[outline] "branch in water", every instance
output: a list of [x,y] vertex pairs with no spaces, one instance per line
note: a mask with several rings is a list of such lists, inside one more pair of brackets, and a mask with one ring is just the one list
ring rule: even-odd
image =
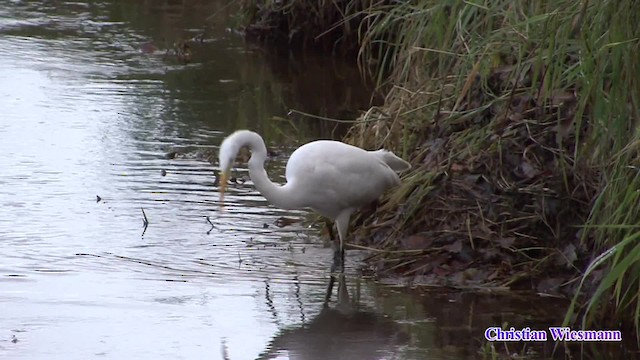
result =
[[149,222],[145,212],[143,208],[141,207],[142,212],[143,216],[143,225],[144,227],[142,235],[143,237],[145,233],[149,224]]

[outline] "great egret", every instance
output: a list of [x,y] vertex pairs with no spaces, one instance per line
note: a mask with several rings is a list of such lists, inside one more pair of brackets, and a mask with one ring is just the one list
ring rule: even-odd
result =
[[337,141],[320,140],[307,143],[294,151],[287,162],[285,174],[287,182],[282,186],[274,184],[268,177],[263,164],[267,157],[267,150],[261,135],[248,130],[238,130],[224,139],[219,150],[220,173],[220,202],[223,203],[228,174],[241,147],[249,147],[252,153],[248,163],[250,177],[258,191],[273,205],[285,209],[295,209],[310,208],[321,215],[334,221],[337,227],[340,244],[337,250],[342,261],[344,252],[344,241],[346,237],[350,217],[355,210],[376,200],[385,190],[401,183],[397,172],[410,169],[411,165],[388,150],[369,151]]

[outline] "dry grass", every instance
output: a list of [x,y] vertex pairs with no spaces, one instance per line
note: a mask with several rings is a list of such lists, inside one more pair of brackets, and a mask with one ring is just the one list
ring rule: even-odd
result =
[[467,287],[532,287],[540,292],[573,296],[574,302],[566,318],[567,323],[579,313],[585,328],[602,321],[631,323],[638,333],[640,317],[640,115],[640,4],[632,0],[613,2],[580,1],[512,1],[472,2],[427,0],[407,2],[333,1],[315,3],[289,2],[282,6],[275,2],[254,2],[252,19],[265,29],[275,29],[288,45],[322,42],[331,50],[343,44],[357,44],[360,67],[371,74],[388,93],[384,107],[370,109],[351,130],[347,141],[371,149],[383,146],[399,150],[415,167],[404,178],[403,185],[356,219],[355,243],[377,249],[370,261],[380,272],[392,271],[415,277],[416,281]]
[[[576,306],[580,294],[592,294],[585,307],[584,327],[599,319],[631,319],[637,331],[640,314],[639,284],[640,268],[640,161],[640,62],[636,61],[640,46],[639,5],[631,0],[615,3],[583,2],[492,2],[489,8],[469,3],[450,5],[434,1],[419,1],[369,15],[367,38],[391,45],[384,50],[365,42],[360,53],[363,58],[375,57],[393,71],[387,76],[378,68],[378,77],[391,87],[384,110],[362,117],[363,122],[351,128],[350,141],[366,148],[385,146],[400,149],[413,160],[414,170],[405,176],[403,186],[388,197],[374,212],[363,213],[357,221],[357,240],[382,249],[424,249],[423,254],[386,252],[373,257],[380,270],[399,271],[406,275],[417,275],[420,281],[460,286],[532,286],[540,292],[572,295]],[[567,322],[577,308],[571,307]]]

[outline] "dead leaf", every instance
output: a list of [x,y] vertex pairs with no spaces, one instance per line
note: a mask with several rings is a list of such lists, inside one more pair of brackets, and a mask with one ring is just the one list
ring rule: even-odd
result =
[[511,249],[515,240],[515,238],[513,237],[505,237],[498,239],[497,242],[500,246],[501,247],[507,249]]
[[426,154],[422,162],[429,167],[436,166],[438,163],[439,154],[441,153],[445,143],[445,140],[441,138],[436,138],[436,139],[425,142],[422,146],[429,149]]
[[467,281],[467,279],[463,271],[459,271],[461,272],[457,272],[450,276],[448,280],[454,284],[457,285],[465,285]]
[[570,243],[562,250],[562,254],[558,254],[556,258],[556,264],[561,266],[563,265],[568,268],[572,266],[577,259],[576,248],[574,244]]
[[564,283],[564,279],[560,278],[548,278],[541,280],[537,287],[537,291],[541,293],[544,293],[555,294],[559,293],[560,286]]
[[530,162],[525,159],[520,163],[519,168],[518,175],[527,179],[531,179],[539,175],[540,171],[533,166]]
[[479,272],[477,268],[468,268],[463,271],[463,276],[464,274],[465,279],[473,279],[477,276]]
[[459,239],[454,242],[454,243],[447,245],[443,246],[443,249],[447,250],[449,252],[459,254],[462,249],[462,241]]
[[500,252],[498,249],[494,248],[486,248],[484,249],[480,249],[480,253],[481,253],[484,260],[488,262],[498,259],[500,256]]
[[449,270],[442,267],[436,267],[435,269],[434,267],[433,273],[437,276],[444,276],[449,274],[450,272]]
[[574,93],[568,91],[559,90],[552,92],[552,93],[549,99],[552,106],[559,106],[568,104],[576,101],[576,97]]
[[151,54],[158,50],[158,48],[151,42],[145,42],[140,45],[140,51],[145,54]]
[[403,248],[410,250],[416,250],[427,249],[431,247],[433,243],[433,237],[423,233],[418,233],[420,234],[415,234],[401,240]]
[[293,224],[302,221],[299,219],[290,218],[284,217],[282,216],[274,221],[274,224],[278,227],[282,228]]
[[456,163],[453,163],[450,167],[450,171],[455,172],[460,172],[468,169],[467,168],[465,165],[464,165]]

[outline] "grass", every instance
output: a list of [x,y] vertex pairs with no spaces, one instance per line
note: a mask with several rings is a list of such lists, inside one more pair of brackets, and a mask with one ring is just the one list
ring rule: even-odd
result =
[[[373,136],[371,123],[354,128],[352,140],[362,146],[375,147],[383,145],[402,148],[419,165],[437,149],[442,149],[438,161],[430,160],[405,178],[404,187],[397,191],[380,210],[402,207],[404,217],[390,238],[398,238],[419,230],[451,227],[452,214],[466,205],[471,209],[472,201],[456,200],[455,193],[465,190],[465,183],[438,197],[433,179],[433,173],[445,174],[448,185],[467,174],[479,174],[495,187],[509,193],[506,197],[487,196],[490,203],[501,205],[506,218],[485,215],[477,208],[464,214],[476,228],[488,227],[497,239],[513,236],[543,246],[527,252],[523,242],[518,249],[537,262],[548,261],[551,251],[563,252],[566,243],[585,250],[580,255],[589,261],[572,261],[574,275],[580,277],[579,287],[570,289],[575,295],[566,322],[575,315],[583,295],[590,295],[582,307],[582,327],[594,326],[605,319],[632,320],[637,335],[640,315],[639,283],[640,269],[640,156],[640,64],[636,55],[640,49],[639,6],[633,2],[519,2],[499,1],[487,3],[418,1],[371,13],[366,19],[367,34],[360,53],[361,66],[374,70],[379,81],[390,86],[383,136]],[[434,199],[444,210],[435,225],[417,219],[435,214]],[[555,219],[534,200],[559,203]],[[467,193],[465,197],[486,204],[487,195]],[[379,59],[380,68],[365,67],[369,58]],[[509,175],[516,168],[524,172],[525,181]],[[549,267],[537,264],[524,270],[548,271]],[[433,145],[434,138],[446,141],[440,148]],[[470,235],[481,243],[484,236]],[[588,280],[595,272],[599,278]]]
[[[404,176],[403,185],[383,199],[378,207],[362,212],[356,222],[355,240],[385,250],[376,256],[389,269],[411,275],[445,274],[432,280],[454,281],[458,278],[496,286],[531,286],[542,292],[556,292],[574,298],[564,323],[580,324],[583,328],[627,326],[635,330],[636,342],[640,325],[640,83],[640,3],[633,0],[609,1],[451,1],[419,0],[407,2],[333,1],[315,3],[291,2],[284,6],[269,2],[249,1],[253,22],[277,29],[290,44],[317,42],[334,51],[342,45],[349,49],[357,42],[357,59],[363,72],[369,72],[387,95],[384,106],[365,113],[351,129],[347,140],[365,148],[391,147],[410,159],[415,168]],[[397,252],[408,247],[425,252]],[[476,270],[470,280],[466,274],[471,267]],[[280,21],[265,20],[278,13]]]

